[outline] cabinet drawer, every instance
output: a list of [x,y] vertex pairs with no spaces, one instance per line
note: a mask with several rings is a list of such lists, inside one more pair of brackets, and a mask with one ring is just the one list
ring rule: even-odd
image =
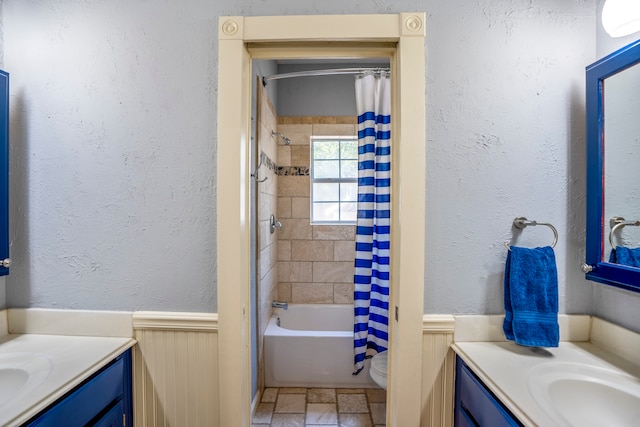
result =
[[121,358],[97,373],[76,389],[64,397],[48,410],[26,425],[31,426],[46,427],[53,426],[57,427],[62,426],[68,427],[84,426],[115,401],[122,399],[124,387],[124,360]]
[[459,394],[459,403],[461,412],[465,412],[472,417],[476,424],[480,427],[499,427],[520,426],[521,424],[515,420],[511,414],[500,403],[462,362],[458,361],[458,374],[459,388],[456,389]]

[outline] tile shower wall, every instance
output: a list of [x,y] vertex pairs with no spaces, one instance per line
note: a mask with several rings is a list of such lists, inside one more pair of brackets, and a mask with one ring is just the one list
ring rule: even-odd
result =
[[277,215],[284,227],[278,233],[278,299],[294,303],[353,303],[353,282],[355,251],[355,226],[310,225],[310,136],[334,136],[355,135],[357,119],[353,117],[278,117],[278,131],[292,140],[291,145],[278,144],[278,200]]
[[[256,85],[259,87],[257,97],[257,118],[258,162],[262,162],[258,172],[258,180],[268,179],[258,183],[258,224],[257,235],[258,257],[256,265],[258,287],[257,291],[258,311],[258,356],[259,372],[263,372],[263,338],[265,330],[272,313],[271,301],[278,298],[278,249],[277,232],[272,234],[270,230],[270,216],[277,213],[277,205],[278,177],[275,162],[277,158],[277,140],[271,136],[271,132],[277,130],[277,122],[275,109],[262,85]],[[259,387],[261,387],[261,378],[259,377]]]

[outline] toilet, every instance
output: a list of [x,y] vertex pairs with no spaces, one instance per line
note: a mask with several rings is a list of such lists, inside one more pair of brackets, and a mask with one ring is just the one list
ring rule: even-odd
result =
[[387,377],[388,355],[388,351],[384,351],[377,354],[372,357],[370,365],[369,373],[374,382],[382,388],[386,390],[387,386]]

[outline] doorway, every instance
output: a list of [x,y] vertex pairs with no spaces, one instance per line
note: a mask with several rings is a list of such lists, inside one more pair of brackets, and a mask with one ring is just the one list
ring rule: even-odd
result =
[[[387,397],[387,425],[419,425],[420,408],[423,293],[424,283],[424,184],[425,180],[424,13],[409,13],[394,15],[356,15],[265,17],[224,17],[220,18],[218,105],[218,194],[217,201],[218,277],[220,425],[250,425],[251,375],[250,219],[251,60],[258,59],[341,58],[390,57],[393,79],[393,109],[394,123],[393,179],[391,299],[389,379]],[[400,411],[398,401],[404,402]]]

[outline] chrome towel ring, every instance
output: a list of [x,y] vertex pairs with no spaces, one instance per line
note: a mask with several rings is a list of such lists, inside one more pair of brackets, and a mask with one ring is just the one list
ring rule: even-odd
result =
[[616,249],[616,245],[613,240],[614,233],[618,228],[622,228],[628,225],[636,226],[640,226],[640,220],[632,221],[627,221],[622,217],[612,217],[611,220],[611,224],[614,224],[610,230],[609,239],[612,249]]
[[[548,223],[544,223],[535,221],[530,221],[526,219],[528,218],[522,217],[516,217],[513,222],[513,226],[519,229],[523,229],[529,226],[543,225],[549,227],[552,231],[554,235],[554,239],[550,247],[554,248],[557,242],[558,238],[558,234],[556,228],[552,224]],[[511,250],[509,243],[505,243],[506,249]]]

